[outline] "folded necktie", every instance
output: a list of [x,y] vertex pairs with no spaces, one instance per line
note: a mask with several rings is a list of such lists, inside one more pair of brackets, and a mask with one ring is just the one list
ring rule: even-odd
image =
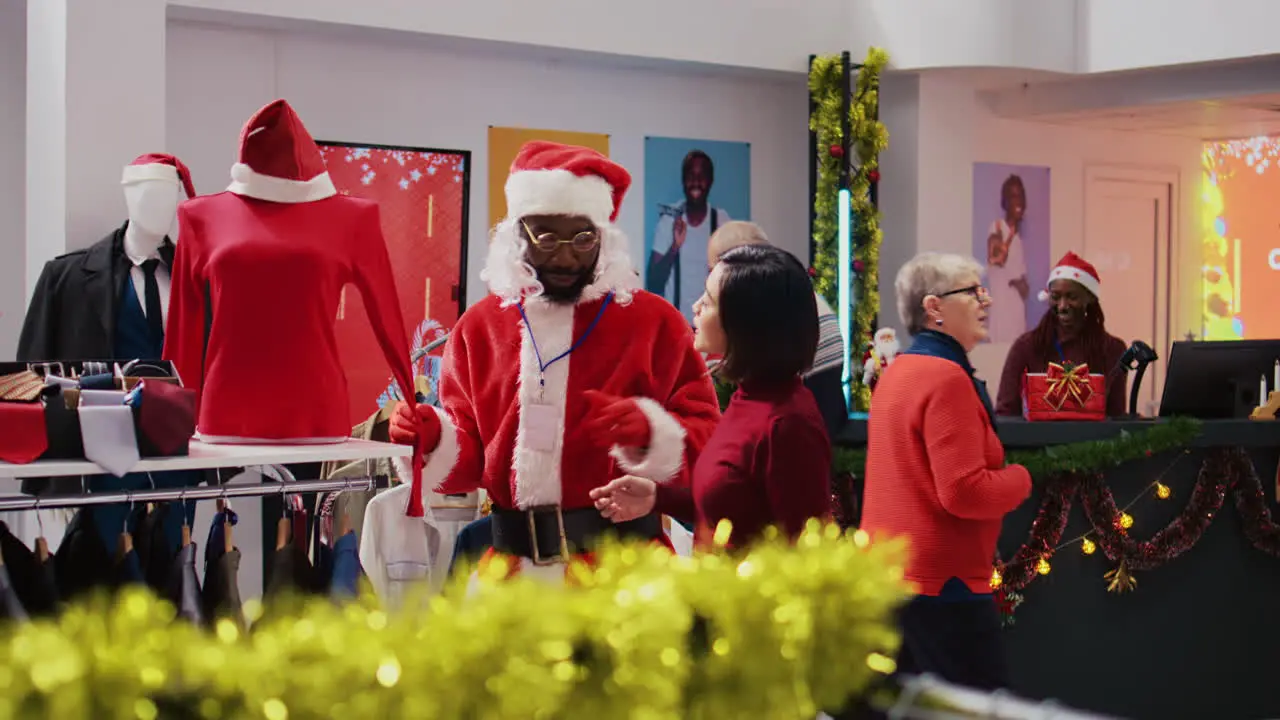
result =
[[32,402],[38,399],[43,389],[45,383],[43,378],[34,372],[28,370],[22,372],[0,376],[0,401],[9,402]]
[[138,413],[138,428],[143,436],[152,443],[161,455],[170,456],[185,453],[185,449],[196,430],[196,401],[195,392],[172,383],[161,381],[142,380],[135,390],[139,397],[135,403]]
[[18,464],[30,463],[40,457],[46,450],[48,446],[43,403],[0,403],[0,427],[5,428],[0,434],[0,461]]
[[120,391],[81,390],[78,412],[86,459],[96,463],[109,473],[118,477],[124,476],[139,462],[140,458],[134,426],[132,409],[124,404],[125,393]]

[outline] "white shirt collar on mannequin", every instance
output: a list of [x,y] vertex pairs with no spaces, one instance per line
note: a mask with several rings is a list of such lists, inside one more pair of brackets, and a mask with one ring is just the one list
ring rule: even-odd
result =
[[158,251],[164,240],[164,235],[157,237],[142,230],[136,223],[130,222],[126,228],[123,243],[123,247],[125,254],[133,265],[140,266],[147,260],[160,257]]

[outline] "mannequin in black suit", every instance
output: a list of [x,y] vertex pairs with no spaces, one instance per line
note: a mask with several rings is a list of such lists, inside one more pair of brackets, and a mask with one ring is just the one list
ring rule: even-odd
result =
[[[65,254],[47,262],[35,287],[18,343],[17,360],[27,362],[54,360],[159,358],[159,352],[116,354],[117,328],[120,306],[133,265],[125,250],[125,238],[131,223],[127,222],[88,248]],[[169,238],[162,236],[162,243],[154,250],[162,267],[155,272],[165,274],[173,259],[174,247]]]
[[124,168],[123,182],[128,218],[125,224],[88,248],[59,256],[46,264],[34,290],[18,343],[17,360],[27,362],[64,360],[159,359],[163,345],[163,329],[169,289],[169,269],[175,248],[167,235],[173,225],[180,200],[195,195],[186,166],[170,155],[146,154]]
[[[169,273],[175,246],[168,236],[181,200],[195,195],[186,166],[171,155],[145,154],[124,168],[122,179],[128,221],[87,249],[70,252],[47,262],[33,292],[19,341],[16,359],[25,362],[52,361],[161,359],[169,290]],[[189,485],[199,481],[202,473],[167,472],[125,475],[122,479],[106,475],[89,477],[88,484],[93,491]],[[128,512],[128,506],[105,505],[92,508],[107,547],[113,547]],[[23,480],[22,491],[29,494],[80,492],[83,480],[79,477]],[[175,545],[182,515],[172,512]],[[26,523],[14,532],[25,537],[33,523]]]

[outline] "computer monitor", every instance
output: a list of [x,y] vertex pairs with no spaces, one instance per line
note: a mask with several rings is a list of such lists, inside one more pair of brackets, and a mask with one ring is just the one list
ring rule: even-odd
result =
[[1243,340],[1239,341],[1181,341],[1173,343],[1169,357],[1160,411],[1161,417],[1184,416],[1205,419],[1244,418],[1266,398],[1259,398],[1261,381],[1265,377],[1268,392],[1280,390],[1275,385],[1275,363],[1280,357],[1280,340]]

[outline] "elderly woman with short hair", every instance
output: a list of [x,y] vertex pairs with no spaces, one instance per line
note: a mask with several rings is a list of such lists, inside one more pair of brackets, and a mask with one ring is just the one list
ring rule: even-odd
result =
[[914,343],[886,369],[875,389],[869,423],[862,529],[876,537],[905,537],[910,545],[906,576],[919,592],[902,610],[903,643],[898,668],[902,674],[932,673],[954,683],[981,689],[996,689],[1006,684],[999,615],[991,590],[992,562],[1004,515],[1028,498],[1032,486],[1028,471],[1020,465],[1005,465],[1004,449],[995,432],[993,407],[984,383],[977,379],[967,354],[986,337],[986,319],[991,297],[981,283],[982,267],[970,257],[926,252],[911,259],[898,273],[895,284],[899,315]]

